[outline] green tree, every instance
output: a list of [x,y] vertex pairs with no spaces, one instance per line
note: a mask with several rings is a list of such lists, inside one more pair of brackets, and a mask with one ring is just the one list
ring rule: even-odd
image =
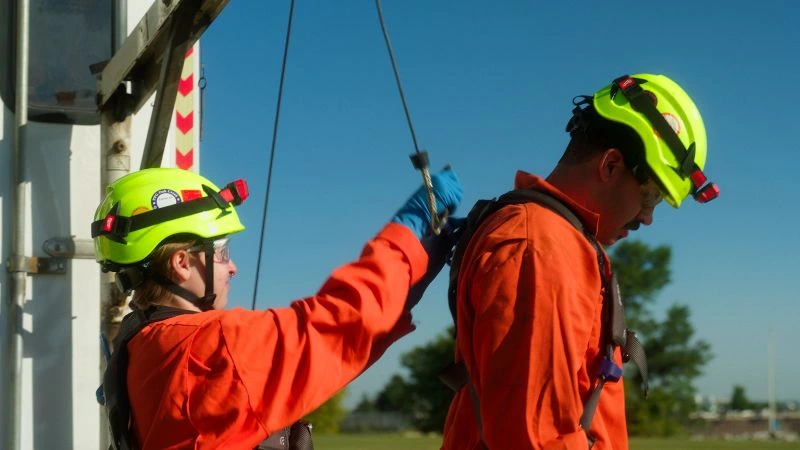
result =
[[354,409],[355,412],[365,413],[378,411],[375,401],[370,398],[365,392],[361,398],[359,402]]
[[735,385],[731,396],[730,405],[730,409],[734,411],[740,411],[749,409],[753,409],[754,405],[747,397],[744,386],[739,385]]
[[409,393],[412,389],[401,375],[395,374],[381,391],[377,395],[374,402],[377,410],[384,412],[400,412],[410,414],[411,410],[410,400],[408,397]]
[[335,433],[339,432],[339,425],[346,415],[346,411],[342,403],[347,391],[343,389],[327,401],[314,411],[304,418],[312,424],[314,432]]
[[613,269],[617,276],[625,304],[626,320],[629,328],[642,332],[653,330],[654,324],[648,308],[654,302],[655,296],[672,280],[669,265],[671,257],[671,249],[666,246],[651,248],[639,241],[622,241],[615,246],[611,256],[613,263]]
[[688,306],[677,304],[669,307],[663,320],[656,320],[650,309],[655,297],[661,289],[669,283],[671,251],[669,247],[663,246],[652,248],[641,242],[630,241],[620,243],[615,247],[612,258],[624,300],[627,325],[636,331],[643,344],[648,357],[648,379],[650,387],[648,398],[644,400],[640,388],[641,380],[638,373],[630,367],[626,368],[626,410],[630,434],[657,436],[669,436],[679,432],[695,409],[694,398],[695,390],[692,383],[701,373],[703,367],[711,358],[710,346],[707,342],[695,339]]
[[410,418],[415,428],[423,432],[435,431],[439,432],[443,430],[448,409],[454,393],[437,378],[439,374],[453,358],[455,343],[453,337],[453,328],[450,329],[436,337],[432,342],[413,349],[401,356],[401,364],[409,374],[406,378],[395,374],[384,388],[377,396],[375,402],[378,410],[401,412]]

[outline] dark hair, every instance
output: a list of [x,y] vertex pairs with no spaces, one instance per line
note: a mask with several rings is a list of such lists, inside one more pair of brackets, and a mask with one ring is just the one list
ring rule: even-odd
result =
[[586,161],[594,155],[601,153],[610,148],[617,148],[622,152],[626,165],[632,168],[638,166],[643,162],[644,152],[643,142],[636,131],[629,126],[604,118],[597,113],[593,105],[589,104],[585,107],[573,109],[573,116],[568,123],[566,129],[571,134],[571,139],[559,163],[564,164],[577,164]]

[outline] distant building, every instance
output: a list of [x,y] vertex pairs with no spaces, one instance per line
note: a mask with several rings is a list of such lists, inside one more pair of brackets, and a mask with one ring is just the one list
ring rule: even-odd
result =
[[692,415],[692,424],[689,428],[690,433],[698,438],[721,439],[762,439],[777,438],[785,440],[800,440],[800,402],[793,400],[776,403],[776,415],[775,432],[771,434],[769,425],[770,411],[766,406],[766,402],[755,402],[758,408],[738,411],[730,410],[728,401],[717,399],[712,396],[696,395],[695,400],[697,407],[697,412]]
[[411,423],[409,419],[400,413],[390,412],[374,412],[350,412],[340,424],[340,430],[343,432],[394,432],[405,431],[411,428]]

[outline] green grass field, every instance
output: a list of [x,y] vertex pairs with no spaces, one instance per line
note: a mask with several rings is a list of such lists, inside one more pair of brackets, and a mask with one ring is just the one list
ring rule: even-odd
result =
[[[441,440],[440,436],[408,436],[393,434],[379,434],[329,435],[319,434],[314,436],[314,445],[316,450],[438,450]],[[695,441],[683,439],[672,439],[668,440],[656,439],[631,439],[630,450],[776,450],[800,450],[800,442],[733,441]]]

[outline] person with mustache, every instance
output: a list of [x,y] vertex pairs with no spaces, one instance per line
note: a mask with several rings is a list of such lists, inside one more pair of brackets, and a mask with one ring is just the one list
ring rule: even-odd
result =
[[[578,96],[566,129],[571,138],[557,166],[544,178],[519,170],[514,183],[516,190],[533,190],[543,193],[570,212],[566,215],[535,201],[506,204],[480,222],[457,263],[457,278],[451,274],[451,292],[456,322],[456,363],[463,363],[467,377],[450,405],[441,446],[442,450],[515,449],[627,450],[628,446],[622,381],[614,382],[621,375],[622,351],[609,340],[604,313],[614,287],[610,263],[604,249],[643,225],[652,225],[656,206],[664,199],[676,209],[689,194],[702,204],[716,197],[720,190],[703,175],[707,152],[705,128],[696,105],[680,86],[664,75],[640,74],[620,77],[591,96]],[[576,226],[566,216],[576,217]]]

